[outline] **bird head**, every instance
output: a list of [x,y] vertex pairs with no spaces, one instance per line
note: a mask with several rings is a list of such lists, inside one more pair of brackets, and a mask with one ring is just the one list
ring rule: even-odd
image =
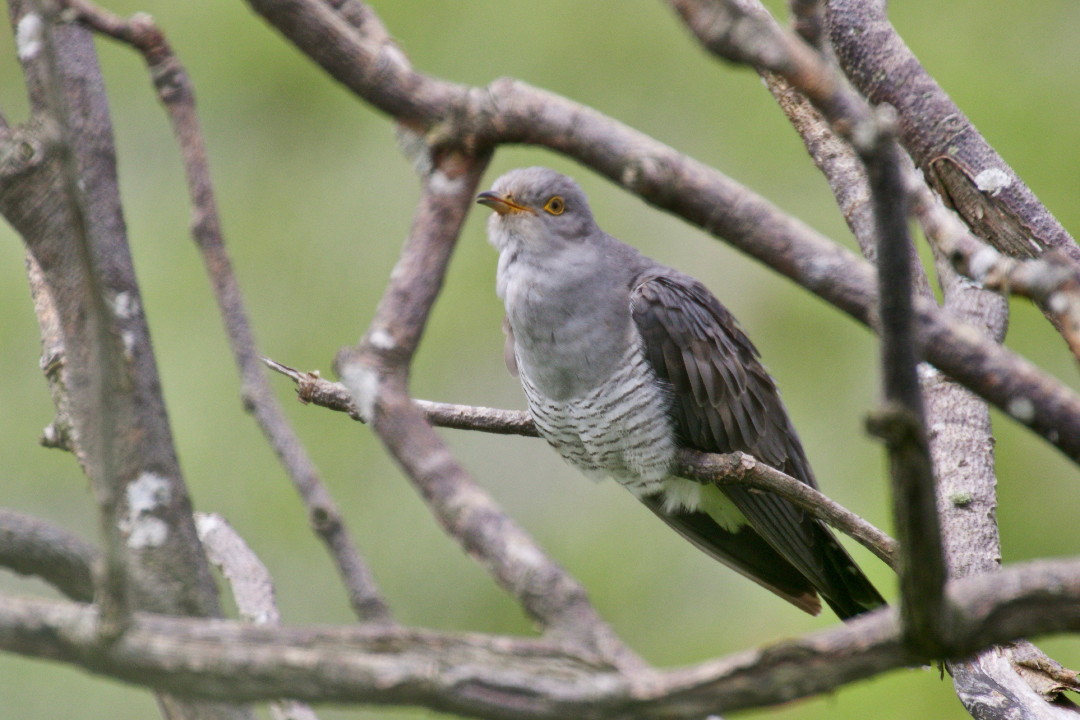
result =
[[547,168],[533,167],[510,171],[497,179],[491,190],[480,193],[477,197],[477,202],[495,211],[489,220],[489,241],[501,252],[506,249],[544,251],[553,251],[584,242],[588,238],[594,235],[597,228],[584,193],[572,179]]

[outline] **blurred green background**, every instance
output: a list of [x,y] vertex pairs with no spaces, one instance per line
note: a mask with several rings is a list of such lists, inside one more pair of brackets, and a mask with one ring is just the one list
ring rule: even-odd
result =
[[[121,15],[145,10],[159,20],[196,85],[227,239],[264,354],[297,368],[328,371],[334,352],[364,331],[410,223],[418,182],[394,144],[391,123],[340,88],[240,2],[115,0],[106,5]],[[698,49],[662,2],[390,0],[373,5],[419,69],[450,80],[481,85],[508,74],[579,100],[723,170],[842,243],[853,245],[824,184],[754,73],[715,62]],[[113,110],[127,223],[181,460],[197,509],[224,514],[274,572],[282,614],[288,623],[351,623],[345,597],[290,485],[239,401],[235,374],[208,285],[188,233],[189,212],[175,145],[138,56],[104,39],[98,43]],[[595,603],[631,646],[659,666],[688,664],[835,623],[833,616],[811,619],[705,557],[668,530],[615,484],[585,481],[539,441],[442,431],[475,478],[588,588]],[[486,183],[511,167],[542,163],[574,175],[585,187],[604,228],[664,262],[697,274],[741,318],[777,379],[826,493],[880,526],[889,527],[882,452],[862,431],[863,417],[876,401],[875,343],[869,333],[778,275],[549,151],[511,147],[498,151]],[[1067,228],[1080,230],[1080,5],[1073,0],[956,0],[949,2],[894,2],[893,20],[923,62]],[[296,404],[290,382],[274,382],[402,623],[438,628],[506,633],[532,632],[518,608],[438,529],[408,483],[386,457],[368,429],[332,412]],[[0,505],[50,519],[94,541],[93,498],[70,456],[38,447],[37,438],[53,412],[39,368],[37,331],[25,282],[21,242],[6,225],[0,227],[0,415]],[[421,398],[523,408],[520,390],[502,366],[501,307],[492,290],[496,257],[485,241],[482,211],[471,216],[415,365],[414,391]],[[1073,465],[997,414],[1001,524],[1006,562],[1076,553],[1080,547],[1080,485]],[[13,719],[156,717],[149,693],[53,663],[0,655],[0,713]],[[963,718],[963,709],[935,669],[897,671],[828,696],[741,715],[776,718]],[[1076,365],[1038,313],[1016,302],[1008,343],[1074,385]],[[24,121],[27,106],[9,32],[0,33],[0,106],[11,123]],[[434,714],[417,710],[323,708],[322,718],[421,718]],[[1066,665],[1080,667],[1080,643],[1059,637],[1041,644]],[[895,593],[890,572],[858,547],[854,554],[889,597]],[[3,573],[0,591],[52,595],[47,586]]]

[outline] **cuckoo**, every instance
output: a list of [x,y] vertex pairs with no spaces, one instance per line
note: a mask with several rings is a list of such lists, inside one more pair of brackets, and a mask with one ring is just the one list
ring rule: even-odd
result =
[[703,551],[810,614],[820,612],[820,597],[844,620],[884,604],[883,599],[822,522],[780,497],[732,485],[708,485],[672,474],[679,448],[715,453],[741,451],[812,486],[816,486],[808,461],[772,378],[760,362],[758,352],[727,309],[697,280],[648,258],[602,231],[596,224],[582,189],[571,179],[544,167],[507,172],[476,200],[494,211],[488,225],[489,241],[498,250],[497,291],[506,308],[507,364],[520,380],[537,430],[565,459],[591,477],[613,477],[670,526]]

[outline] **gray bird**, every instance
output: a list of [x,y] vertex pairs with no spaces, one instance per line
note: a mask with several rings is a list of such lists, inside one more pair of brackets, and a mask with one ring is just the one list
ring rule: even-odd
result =
[[551,170],[537,167],[511,171],[498,179],[491,190],[479,194],[476,201],[495,211],[488,222],[489,240],[498,251],[497,292],[506,307],[507,365],[519,377],[538,431],[565,459],[591,477],[613,477],[663,520],[700,549],[807,612],[817,614],[821,607],[818,595],[844,620],[884,604],[884,600],[825,526],[779,496],[728,485],[719,488],[672,475],[677,449],[686,448],[715,453],[742,451],[814,487],[813,474],[774,383],[734,318],[699,281],[650,259],[602,231],[595,222],[582,189],[571,179]]

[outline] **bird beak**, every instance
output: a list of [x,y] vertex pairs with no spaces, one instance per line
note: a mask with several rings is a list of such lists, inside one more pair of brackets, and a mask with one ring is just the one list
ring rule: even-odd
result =
[[478,194],[476,201],[479,204],[485,205],[500,215],[506,215],[512,213],[525,213],[536,214],[531,208],[519,204],[515,202],[508,197],[492,191],[485,191]]

